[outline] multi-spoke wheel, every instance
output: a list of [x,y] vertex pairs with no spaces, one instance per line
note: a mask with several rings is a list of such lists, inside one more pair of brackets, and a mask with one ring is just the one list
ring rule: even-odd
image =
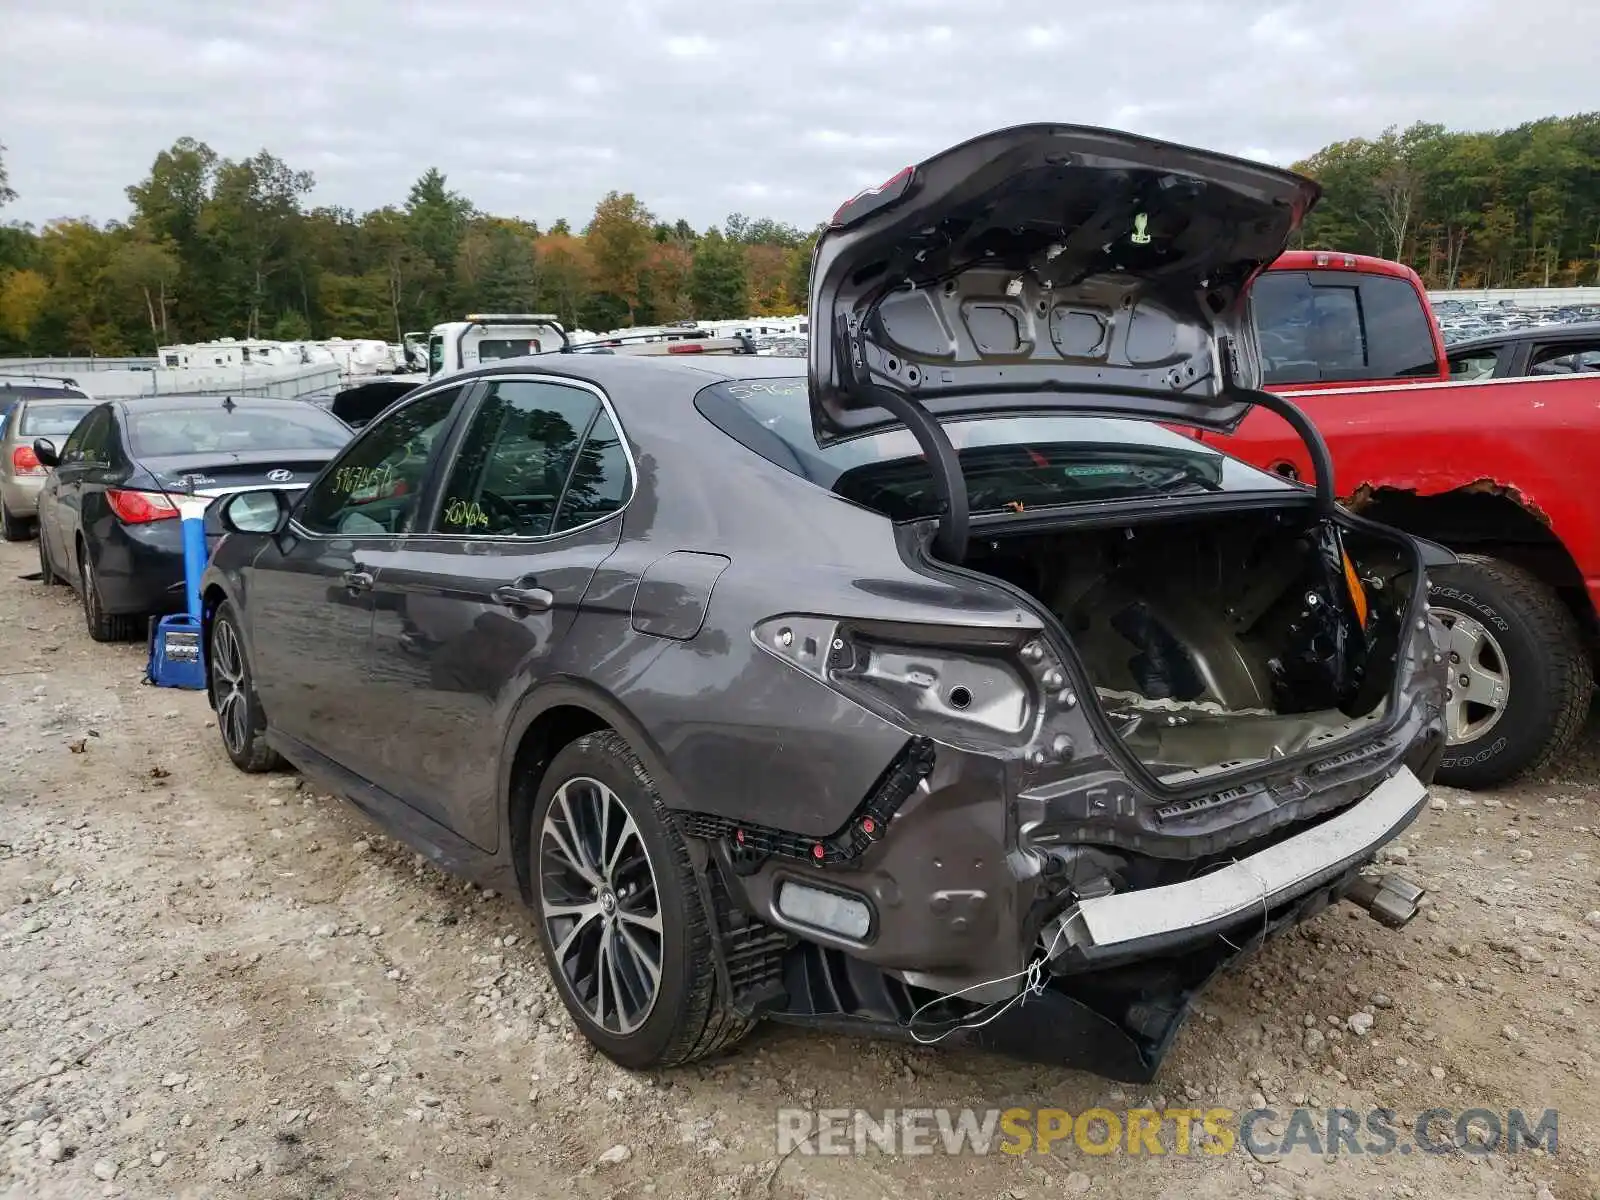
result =
[[210,641],[210,698],[226,752],[237,767],[252,774],[281,768],[283,760],[266,742],[263,736],[266,724],[257,699],[235,612],[230,602],[223,602],[214,613]]
[[732,1043],[749,1025],[729,1008],[718,980],[710,922],[687,846],[669,818],[645,768],[624,739],[610,731],[587,735],[563,748],[550,762],[535,798],[528,829],[528,864],[538,935],[564,1003],[585,1036],[617,1063],[632,1068],[672,1065],[701,1057]]
[[660,990],[663,929],[657,884],[650,857],[635,822],[610,787],[594,778],[578,776],[561,784],[543,818],[539,847],[539,884],[541,909],[557,968],[587,1013],[602,1028],[616,1034],[632,1034],[649,1016]]
[[1531,573],[1505,562],[1477,555],[1461,555],[1458,565],[1433,570],[1430,607],[1448,629],[1447,745],[1438,773],[1439,781],[1453,786],[1480,787],[1502,782],[1525,770],[1548,766],[1570,747],[1588,710],[1593,686],[1592,665],[1574,616],[1558,596]]

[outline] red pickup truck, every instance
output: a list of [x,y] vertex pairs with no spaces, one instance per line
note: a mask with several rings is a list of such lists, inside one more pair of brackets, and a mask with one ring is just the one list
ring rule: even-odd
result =
[[[1450,743],[1437,778],[1450,785],[1479,788],[1549,764],[1571,747],[1590,705],[1600,592],[1600,506],[1585,480],[1600,472],[1600,445],[1589,440],[1600,428],[1600,376],[1594,373],[1452,382],[1444,343],[1419,277],[1404,265],[1359,255],[1308,251],[1286,253],[1251,288],[1268,389],[1290,398],[1315,423],[1333,454],[1335,493],[1349,509],[1449,547],[1461,557],[1459,565],[1432,572],[1432,605],[1451,628],[1451,661],[1457,668],[1448,712]],[[1257,407],[1231,435],[1186,432],[1241,459],[1310,482],[1309,448],[1281,416]]]

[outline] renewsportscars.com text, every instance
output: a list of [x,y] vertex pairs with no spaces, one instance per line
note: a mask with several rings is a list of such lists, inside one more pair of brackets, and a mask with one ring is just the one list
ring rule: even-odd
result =
[[782,1108],[777,1111],[777,1153],[848,1156],[875,1152],[900,1155],[1060,1154],[1075,1151],[1088,1155],[1224,1155],[1241,1146],[1257,1154],[1407,1155],[1414,1153],[1517,1153],[1537,1148],[1552,1156],[1557,1150],[1557,1111],[1426,1108],[1407,1121],[1393,1109],[1314,1108],[1233,1110],[1229,1108],[1108,1109],[1096,1107],[1075,1114],[1060,1108],[960,1109],[953,1108],[853,1109]]

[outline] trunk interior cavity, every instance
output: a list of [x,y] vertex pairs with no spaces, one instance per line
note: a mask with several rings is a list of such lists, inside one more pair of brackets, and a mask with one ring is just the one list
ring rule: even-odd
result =
[[1001,579],[1028,593],[1057,618],[1081,657],[1100,704],[1126,747],[1161,781],[1173,786],[1333,743],[1382,721],[1388,712],[1400,635],[1414,583],[1414,552],[1403,540],[1345,529],[1300,509],[1233,512],[1144,524],[974,538],[963,566]]

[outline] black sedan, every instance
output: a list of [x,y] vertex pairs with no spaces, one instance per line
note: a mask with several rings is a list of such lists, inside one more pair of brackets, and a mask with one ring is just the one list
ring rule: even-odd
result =
[[1573,323],[1533,326],[1460,341],[1448,347],[1448,359],[1453,380],[1532,377],[1578,373],[1600,373],[1600,323]]
[[[46,583],[68,583],[80,593],[90,636],[102,642],[143,636],[149,616],[181,611],[184,605],[182,541],[179,502],[188,496],[213,498],[262,486],[302,489],[349,440],[352,431],[323,408],[295,400],[209,396],[169,396],[110,401],[95,406],[58,445],[43,437],[32,444],[39,463],[50,469],[38,505],[41,572]],[[208,512],[208,539],[214,543],[222,531]]]
[[1363,866],[1418,815],[1444,746],[1444,629],[1427,615],[1426,567],[1452,557],[1338,508],[1333,497],[1232,460],[1158,423],[1230,428],[1255,404],[1281,407],[1325,469],[1327,447],[1293,406],[1259,390],[1260,358],[1244,291],[1317,197],[1316,185],[1279,169],[1105,131],[1029,125],[960,145],[844,205],[819,239],[813,264],[808,372],[781,358],[540,354],[437,377],[389,407],[296,499],[268,489],[222,500],[223,539],[202,581],[210,696],[226,753],[247,772],[289,762],[360,805],[434,861],[526,900],[557,988],[580,1031],[615,1060],[636,1068],[683,1062],[728,1045],[761,1016],[916,1038],[966,1040],[1134,1080],[1150,1077],[1194,993],[1233,955],[1345,896],[1399,924],[1416,914],[1417,889],[1391,877],[1359,882]]

